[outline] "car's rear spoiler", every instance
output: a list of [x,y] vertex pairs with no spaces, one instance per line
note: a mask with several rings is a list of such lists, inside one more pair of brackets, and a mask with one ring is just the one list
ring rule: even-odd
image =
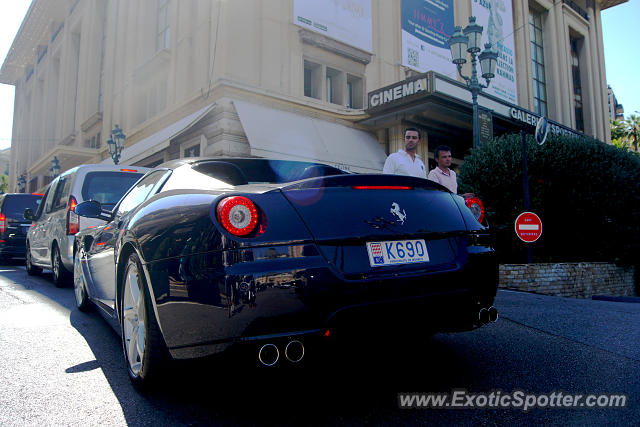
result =
[[282,187],[282,191],[290,191],[308,189],[334,187],[350,187],[358,189],[412,189],[417,188],[438,190],[449,192],[447,188],[433,181],[427,179],[398,175],[372,174],[351,174],[347,175],[337,175],[322,177],[311,178],[304,180],[291,183]]

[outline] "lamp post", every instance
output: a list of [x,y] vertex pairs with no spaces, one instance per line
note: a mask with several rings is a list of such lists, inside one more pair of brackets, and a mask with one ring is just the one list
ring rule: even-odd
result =
[[26,187],[26,180],[24,175],[20,175],[20,176],[17,181],[17,186],[18,192],[23,193]]
[[60,167],[59,162],[56,156],[55,155],[51,162],[50,172],[50,176],[52,179],[56,177],[60,174]]
[[[452,56],[452,61],[457,67],[458,73],[465,81],[468,89],[472,93],[473,116],[473,147],[476,148],[479,143],[478,103],[477,98],[482,89],[488,87],[491,79],[495,76],[495,72],[498,54],[491,49],[491,44],[487,43],[483,52],[479,53],[481,50],[481,40],[483,29],[484,28],[476,23],[476,18],[472,15],[469,19],[469,25],[463,29],[459,26],[455,27],[454,33],[448,42]],[[465,76],[462,72],[462,67],[467,61],[465,52],[471,53],[471,66],[472,72],[471,77]],[[478,59],[480,61],[481,73],[486,82],[486,86],[478,81],[477,63]]]
[[121,152],[124,147],[124,144],[126,137],[121,128],[116,124],[111,132],[111,134],[107,142],[109,149],[110,154],[116,166],[119,162]]

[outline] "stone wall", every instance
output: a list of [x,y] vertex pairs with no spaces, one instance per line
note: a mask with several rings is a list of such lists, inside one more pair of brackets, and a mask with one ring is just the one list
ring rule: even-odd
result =
[[583,262],[581,263],[548,263],[526,264],[508,264],[500,265],[499,276],[499,287],[504,288],[565,297],[590,298],[594,295],[625,296],[635,296],[634,267],[619,267],[614,264],[599,262]]

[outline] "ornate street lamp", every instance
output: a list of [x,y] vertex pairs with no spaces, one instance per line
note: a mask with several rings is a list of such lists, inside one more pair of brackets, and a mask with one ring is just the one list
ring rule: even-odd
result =
[[56,177],[60,174],[60,167],[59,162],[56,156],[55,155],[51,162],[50,172],[50,176],[52,179]]
[[126,137],[121,128],[116,124],[111,132],[110,137],[107,142],[109,149],[110,154],[115,164],[119,164],[120,155],[122,151]]
[[[465,80],[466,84],[472,95],[473,115],[473,148],[477,147],[479,140],[478,103],[477,98],[482,89],[488,87],[491,79],[495,76],[495,71],[498,54],[491,49],[491,44],[487,43],[483,52],[479,54],[481,47],[481,40],[483,27],[476,23],[476,18],[472,16],[469,19],[469,25],[463,29],[459,26],[455,27],[454,33],[448,42],[451,51],[452,61],[457,66],[458,74]],[[462,74],[462,67],[467,61],[465,52],[471,53],[471,63],[472,73],[470,78]],[[481,74],[486,81],[486,85],[481,84],[478,79],[477,64],[478,58],[480,62]]]
[[26,187],[26,179],[24,175],[20,175],[20,176],[17,181],[17,188],[18,192],[23,193]]

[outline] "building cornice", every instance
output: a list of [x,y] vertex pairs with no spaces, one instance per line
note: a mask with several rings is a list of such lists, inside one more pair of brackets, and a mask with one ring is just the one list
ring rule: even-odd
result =
[[52,34],[60,27],[52,28],[52,22],[63,22],[69,11],[60,7],[64,2],[57,0],[33,0],[10,48],[0,71],[0,83],[15,85],[24,75],[26,69],[37,62],[39,51],[37,46],[46,46],[50,44]]
[[628,0],[598,0],[598,4],[600,5],[600,9],[603,10],[607,9],[614,6],[620,5],[620,4],[628,2]]

